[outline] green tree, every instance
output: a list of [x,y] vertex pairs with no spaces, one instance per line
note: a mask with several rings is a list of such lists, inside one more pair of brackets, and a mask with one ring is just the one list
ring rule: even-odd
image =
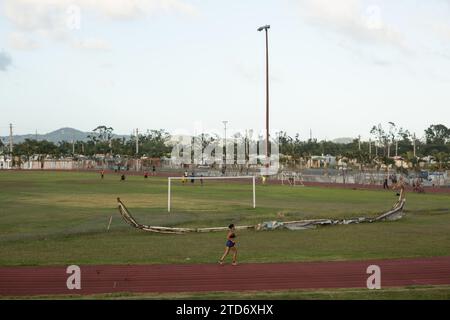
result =
[[91,138],[93,141],[98,142],[108,142],[112,139],[113,135],[113,130],[115,130],[111,127],[108,127],[104,125],[99,125],[101,126],[98,126],[94,129],[92,134],[87,137]]
[[387,157],[387,149],[389,141],[389,133],[385,131],[381,124],[377,124],[379,125],[373,126],[370,132],[374,137],[375,141],[379,143],[379,145],[383,146],[383,155]]
[[[151,130],[143,135],[139,135],[138,139],[139,147],[139,155],[145,155],[149,157],[159,157],[168,156],[173,148],[168,144],[170,137],[168,132],[162,129],[159,130]],[[135,136],[132,136],[131,139],[126,142],[126,148],[127,154],[131,156],[135,154]]]
[[93,153],[103,154],[105,155],[112,152],[112,145],[111,141],[113,137],[113,128],[105,125],[100,125],[95,128],[92,133],[87,136],[93,143],[95,147],[94,148]]
[[448,128],[444,125],[440,124],[435,124],[437,125],[432,125],[428,128],[425,131],[425,135],[427,144],[444,144],[450,140],[450,129]]
[[57,146],[52,142],[45,140],[39,141],[32,139],[26,139],[22,143],[14,144],[14,154],[27,159],[28,161],[34,155],[39,156],[42,158],[48,155],[53,156],[59,156],[60,154]]
[[435,159],[438,165],[437,169],[440,171],[444,170],[442,169],[447,169],[449,168],[450,154],[445,152],[436,152],[438,153],[434,153],[433,156]]

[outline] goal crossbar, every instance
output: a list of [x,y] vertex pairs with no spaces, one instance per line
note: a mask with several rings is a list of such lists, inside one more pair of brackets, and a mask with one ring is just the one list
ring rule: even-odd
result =
[[229,179],[230,180],[235,179],[233,180],[240,179],[251,179],[253,188],[252,192],[253,208],[256,208],[256,192],[255,188],[256,182],[256,177],[254,176],[220,176],[216,177],[208,176],[203,177],[195,176],[179,176],[175,177],[168,177],[168,212],[170,212],[171,208],[171,181],[174,180],[225,180]]

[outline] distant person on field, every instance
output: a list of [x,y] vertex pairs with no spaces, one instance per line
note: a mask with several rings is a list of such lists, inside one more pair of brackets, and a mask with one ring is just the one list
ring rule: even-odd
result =
[[124,181],[125,179],[125,174],[122,174],[121,177],[121,181]]
[[192,171],[191,178],[191,183],[194,183],[195,181],[194,177],[195,175],[194,171],[193,173]]
[[384,179],[383,188],[384,189],[389,189],[388,180],[387,174]]
[[104,173],[105,173],[103,168],[101,171],[101,179],[104,179]]
[[396,184],[397,183],[397,179],[396,174],[392,174],[391,176],[391,180],[393,184]]
[[144,178],[147,179],[148,177],[148,173],[146,170],[144,173]]
[[415,183],[414,188],[413,188],[415,192],[421,193],[425,192],[424,188],[423,188],[421,179],[418,178]]
[[152,174],[155,175],[156,175],[156,168],[153,164],[152,169]]
[[229,228],[229,230],[227,234],[227,239],[226,244],[225,251],[222,257],[220,259],[218,264],[223,265],[225,259],[231,250],[233,252],[232,259],[232,264],[233,266],[237,265],[237,258],[236,237],[235,228],[234,224],[230,224],[228,228]]

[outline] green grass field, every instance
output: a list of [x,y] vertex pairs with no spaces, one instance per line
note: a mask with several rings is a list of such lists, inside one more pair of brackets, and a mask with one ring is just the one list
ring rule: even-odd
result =
[[[251,185],[247,183],[230,183],[207,181],[201,187],[199,183],[182,185],[179,181],[173,184],[172,212],[167,214],[167,179],[152,177],[148,179],[138,176],[130,176],[122,183],[117,175],[107,175],[103,181],[94,173],[42,172],[5,172],[0,172],[0,266],[91,264],[205,263],[215,263],[223,251],[225,233],[173,235],[147,233],[130,227],[121,218],[116,207],[116,197],[121,197],[136,218],[144,224],[168,226],[201,227],[253,224],[271,220],[292,220],[312,218],[340,218],[360,216],[374,216],[388,209],[396,199],[394,192],[296,187],[273,185],[257,186],[257,209],[251,209]],[[370,224],[331,226],[301,231],[239,231],[239,260],[243,262],[327,261],[334,260],[441,256],[450,255],[450,196],[446,194],[407,194],[406,218],[399,221]],[[430,286],[426,287],[392,288],[375,291],[342,289],[338,290],[306,290],[229,293],[224,292],[173,294],[148,294],[140,295],[124,293],[82,297],[98,299],[450,299],[449,286]],[[111,214],[113,218],[110,230],[106,230]],[[77,299],[81,296],[64,296]],[[50,296],[41,299],[55,299]],[[283,212],[284,218],[278,217]]]
[[[257,186],[257,209],[251,209],[251,185],[246,183],[228,183],[207,181],[204,185],[176,182],[173,187],[173,212],[167,214],[167,178],[129,176],[123,183],[117,175],[108,175],[102,181],[96,173],[38,172],[0,172],[0,266],[30,265],[105,264],[186,263],[214,263],[223,251],[225,234],[219,233],[175,235],[152,234],[140,231],[125,224],[116,208],[116,197],[120,196],[137,219],[146,224],[170,226],[225,226],[232,222],[239,225],[281,219],[276,215],[282,211],[285,220],[309,218],[337,218],[375,215],[389,208],[396,199],[394,192],[297,187],[275,185]],[[450,255],[450,196],[445,194],[411,194],[407,195],[406,217],[400,221],[368,224],[321,227],[313,230],[297,231],[282,230],[269,232],[245,231],[239,233],[240,261],[246,262],[313,261],[437,256]],[[110,230],[106,229],[111,214],[113,218]]]

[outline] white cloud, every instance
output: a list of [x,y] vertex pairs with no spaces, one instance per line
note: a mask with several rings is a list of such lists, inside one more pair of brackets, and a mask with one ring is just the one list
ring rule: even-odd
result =
[[375,52],[374,50],[370,50],[370,48],[366,48],[358,46],[356,46],[348,41],[343,41],[343,40],[338,43],[338,46],[349,51],[351,53],[357,58],[362,61],[364,61],[379,67],[388,67],[393,65],[393,61],[391,61],[387,58],[383,56],[379,51]]
[[9,42],[10,46],[14,49],[21,50],[31,50],[35,49],[39,47],[38,43],[34,40],[28,37],[23,33],[19,32],[14,32],[10,34],[9,38]]
[[441,39],[446,40],[450,40],[450,24],[441,22],[442,23],[434,23],[432,26],[432,28],[436,35],[438,35]]
[[59,25],[59,27],[64,27],[67,16],[67,10],[71,7],[79,7],[82,13],[85,11],[93,12],[111,18],[134,18],[158,12],[178,12],[191,15],[196,15],[196,9],[182,0],[5,0],[4,5],[6,17],[18,28],[24,30],[52,29]]
[[178,12],[191,15],[195,15],[196,11],[194,7],[179,0],[80,0],[71,2],[80,6],[81,7],[96,11],[111,18],[133,18],[150,14],[157,12]]
[[99,50],[110,50],[110,45],[104,40],[100,39],[90,38],[91,39],[87,39],[75,41],[72,44],[73,47],[78,49]]
[[62,5],[64,1],[59,2],[47,0],[38,1],[28,0],[6,0],[4,3],[4,12],[6,17],[13,25],[16,29],[22,32],[32,32],[34,31],[48,33],[59,33],[64,31],[64,13]]
[[376,5],[364,6],[362,0],[298,0],[301,14],[310,22],[340,33],[344,34],[359,41],[367,41],[392,45],[405,49],[405,44],[401,33],[383,19],[382,8]]
[[[184,0],[4,0],[3,7],[5,16],[17,31],[24,33],[34,33],[55,40],[66,40],[70,39],[70,32],[76,29],[82,28],[83,16],[87,13],[94,13],[94,15],[106,17],[112,19],[133,19],[146,16],[157,13],[161,13],[176,12],[189,15],[195,15],[196,11],[193,6],[184,2]],[[13,41],[16,46],[21,46],[26,47],[32,45],[31,43],[26,41],[24,37],[15,36]]]

